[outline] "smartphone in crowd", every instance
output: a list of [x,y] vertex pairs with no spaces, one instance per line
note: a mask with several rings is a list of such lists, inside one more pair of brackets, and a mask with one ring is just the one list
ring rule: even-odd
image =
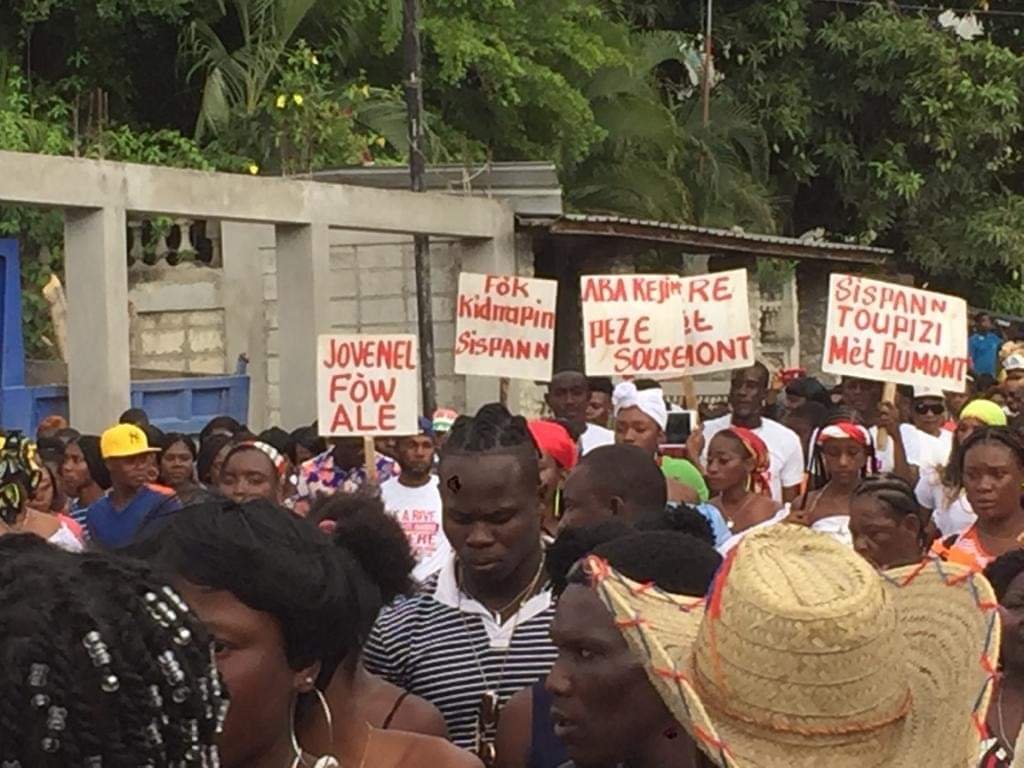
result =
[[686,458],[686,443],[693,430],[700,428],[698,412],[692,410],[677,412],[669,412],[665,432],[665,440],[661,447],[662,453],[675,458]]

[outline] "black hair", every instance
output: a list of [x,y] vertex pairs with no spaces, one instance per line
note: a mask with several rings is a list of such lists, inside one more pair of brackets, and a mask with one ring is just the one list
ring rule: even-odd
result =
[[166,451],[174,445],[178,443],[182,443],[192,456],[193,461],[196,461],[198,454],[196,444],[192,437],[183,433],[174,432],[164,434],[159,446],[162,451]]
[[399,597],[412,595],[417,587],[412,575],[416,562],[408,538],[397,520],[386,513],[382,500],[375,493],[360,491],[352,494],[338,494],[328,497],[322,497],[314,503],[308,519],[322,530],[329,531],[335,544],[342,547],[355,557],[369,577],[378,585],[384,603],[389,604]]
[[180,598],[147,564],[97,553],[69,554],[31,535],[0,536],[0,763],[36,768],[97,765],[107,768],[194,766],[214,764],[216,757],[215,738],[227,708],[227,697],[214,663],[212,641],[206,629]]
[[233,435],[242,431],[243,427],[237,420],[232,417],[224,415],[212,418],[203,428],[200,433],[200,445],[204,444],[211,435],[215,432],[223,430]]
[[831,402],[828,391],[820,381],[813,377],[801,377],[790,382],[785,388],[786,393],[798,397],[804,398],[809,402],[814,402],[826,407],[830,406]]
[[568,369],[566,370],[560,370],[553,375],[547,386],[548,390],[550,390],[552,384],[560,377],[564,378],[568,376],[578,377],[582,378],[583,382],[589,387],[589,380],[583,372],[573,369]]
[[[811,447],[811,456],[808,464],[809,472],[808,491],[821,489],[829,482],[830,478],[825,467],[824,456],[824,444],[815,439]],[[828,426],[843,422],[864,426],[852,410],[840,408],[829,418],[824,426]],[[863,446],[866,456],[865,464],[862,470],[862,478],[866,478],[874,472],[876,457],[874,442],[869,432],[867,446]],[[805,492],[802,499],[801,509],[806,508],[810,494]]]
[[56,437],[39,437],[36,442],[37,450],[40,457],[43,461],[54,461],[58,462],[62,461],[65,447],[65,443]]
[[964,464],[968,452],[978,444],[987,443],[995,443],[1004,446],[1013,453],[1019,466],[1024,470],[1024,440],[1019,432],[1009,427],[990,426],[977,429],[963,442],[956,457],[956,476],[962,483]]
[[998,601],[1002,601],[1012,583],[1020,574],[1024,573],[1024,549],[1018,549],[1011,550],[992,561],[984,570],[984,575],[992,585]]
[[620,519],[613,518],[594,525],[574,527],[561,530],[554,541],[546,549],[546,568],[554,594],[561,594],[568,582],[568,576],[576,562],[588,554],[597,546],[613,539],[634,534],[635,530]]
[[806,421],[814,429],[818,429],[826,424],[829,418],[830,408],[814,400],[807,400],[806,402],[788,412],[788,417],[800,419]]
[[147,424],[146,426],[140,427],[147,436],[147,441],[150,447],[162,448],[165,436],[165,433],[160,429],[154,425]]
[[525,418],[512,415],[505,406],[498,403],[491,403],[481,407],[474,416],[459,416],[454,423],[441,453],[442,464],[448,456],[516,449],[526,478],[539,484],[538,452]]
[[211,474],[214,461],[221,450],[233,440],[232,436],[218,433],[211,435],[201,442],[196,462],[196,468],[199,481],[205,485],[212,484]]
[[893,516],[902,519],[911,516],[917,518],[920,523],[920,537],[923,544],[927,535],[926,529],[928,522],[927,516],[923,515],[914,490],[906,481],[894,474],[886,473],[867,477],[861,481],[851,494],[851,500],[861,496],[871,496],[885,505]]
[[291,432],[285,450],[286,454],[296,468],[299,464],[296,448],[302,446],[315,457],[327,451],[327,443],[319,434],[317,429],[311,426],[297,429]]
[[991,313],[984,311],[980,311],[974,315],[974,320],[976,323],[980,322],[982,318],[987,318],[991,319]]
[[984,373],[979,373],[974,375],[974,391],[978,393],[987,393],[997,383],[995,377],[990,374]]
[[[688,534],[673,532],[652,532],[635,532],[630,536],[616,537],[593,548],[592,554],[606,560],[611,567],[628,578],[644,584],[650,583],[667,592],[698,597],[706,594],[722,561],[721,555],[710,545]],[[589,585],[591,576],[582,569],[570,571],[567,583]]]
[[665,506],[662,510],[646,515],[637,522],[634,527],[639,531],[671,531],[687,534],[712,546],[716,545],[712,526],[708,519],[694,507],[686,504],[672,504]]
[[287,450],[290,437],[288,433],[279,427],[275,426],[265,430],[258,435],[258,440],[273,447],[284,456]]
[[157,539],[155,561],[162,567],[198,585],[228,592],[252,609],[269,614],[278,622],[284,639],[286,657],[292,669],[299,670],[318,661],[322,664],[316,687],[324,690],[339,664],[347,659],[353,663],[364,643],[382,605],[381,592],[351,553],[337,546],[308,520],[296,517],[261,498],[240,505],[226,500],[195,505],[175,514]]
[[612,381],[609,377],[587,377],[588,387],[591,392],[596,392],[612,396],[614,388]]
[[108,468],[102,457],[100,442],[100,437],[93,435],[81,435],[74,443],[78,445],[83,454],[91,478],[101,489],[106,490],[110,488],[112,484]]
[[583,457],[577,466],[587,470],[587,481],[597,494],[605,498],[619,497],[636,509],[641,516],[663,511],[667,503],[667,487],[663,473],[651,456],[639,447],[625,444],[603,445],[592,450]]
[[135,408],[133,407],[123,412],[119,418],[119,424],[132,424],[142,428],[147,427],[150,423],[149,417],[145,410],[141,408]]

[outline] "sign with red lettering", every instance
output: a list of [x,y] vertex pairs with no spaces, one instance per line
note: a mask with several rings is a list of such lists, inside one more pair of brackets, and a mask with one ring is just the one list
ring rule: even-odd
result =
[[690,277],[676,278],[682,299],[685,342],[681,349],[675,350],[673,366],[688,375],[692,375],[750,367],[755,362],[753,337],[751,333],[746,269],[739,269]]
[[554,356],[555,311],[557,288],[557,281],[511,276],[460,273],[456,317],[455,370],[456,374],[490,376],[547,381],[551,379]]
[[418,404],[419,370],[417,336],[409,334],[386,335],[320,335],[318,340],[317,382],[318,392],[318,418],[321,435],[328,436],[414,435],[418,430]]
[[678,290],[678,277],[666,275],[583,275],[581,279],[581,296],[586,374],[591,375],[663,375],[677,372],[673,351],[683,346],[685,341],[682,298]]
[[822,370],[829,373],[963,393],[969,364],[967,353],[967,307],[963,299],[952,296],[850,275],[832,274],[830,282],[830,292]]

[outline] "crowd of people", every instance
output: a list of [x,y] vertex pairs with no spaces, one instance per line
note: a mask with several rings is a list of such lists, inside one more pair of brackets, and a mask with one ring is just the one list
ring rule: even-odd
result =
[[887,403],[881,382],[847,378],[832,388],[809,376],[774,374],[761,363],[733,372],[725,409],[684,413],[653,380],[612,381],[561,370],[547,386],[545,418],[527,419],[494,402],[469,415],[443,408],[398,439],[321,438],[315,425],[253,433],[230,417],[215,417],[197,436],[163,433],[135,408],[99,436],[81,434],[58,417],[43,419],[34,437],[3,432],[0,444],[0,768],[443,766],[522,768],[768,768],[833,766],[1024,767],[1024,574],[1024,349],[997,349],[993,372],[976,374],[964,395],[900,387]]

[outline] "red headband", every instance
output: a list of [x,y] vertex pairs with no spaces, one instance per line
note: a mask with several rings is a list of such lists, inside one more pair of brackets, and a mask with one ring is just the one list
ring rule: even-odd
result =
[[817,443],[821,444],[831,439],[847,439],[851,440],[866,448],[870,445],[870,436],[865,428],[852,422],[846,421],[840,421],[824,427],[818,432]]

